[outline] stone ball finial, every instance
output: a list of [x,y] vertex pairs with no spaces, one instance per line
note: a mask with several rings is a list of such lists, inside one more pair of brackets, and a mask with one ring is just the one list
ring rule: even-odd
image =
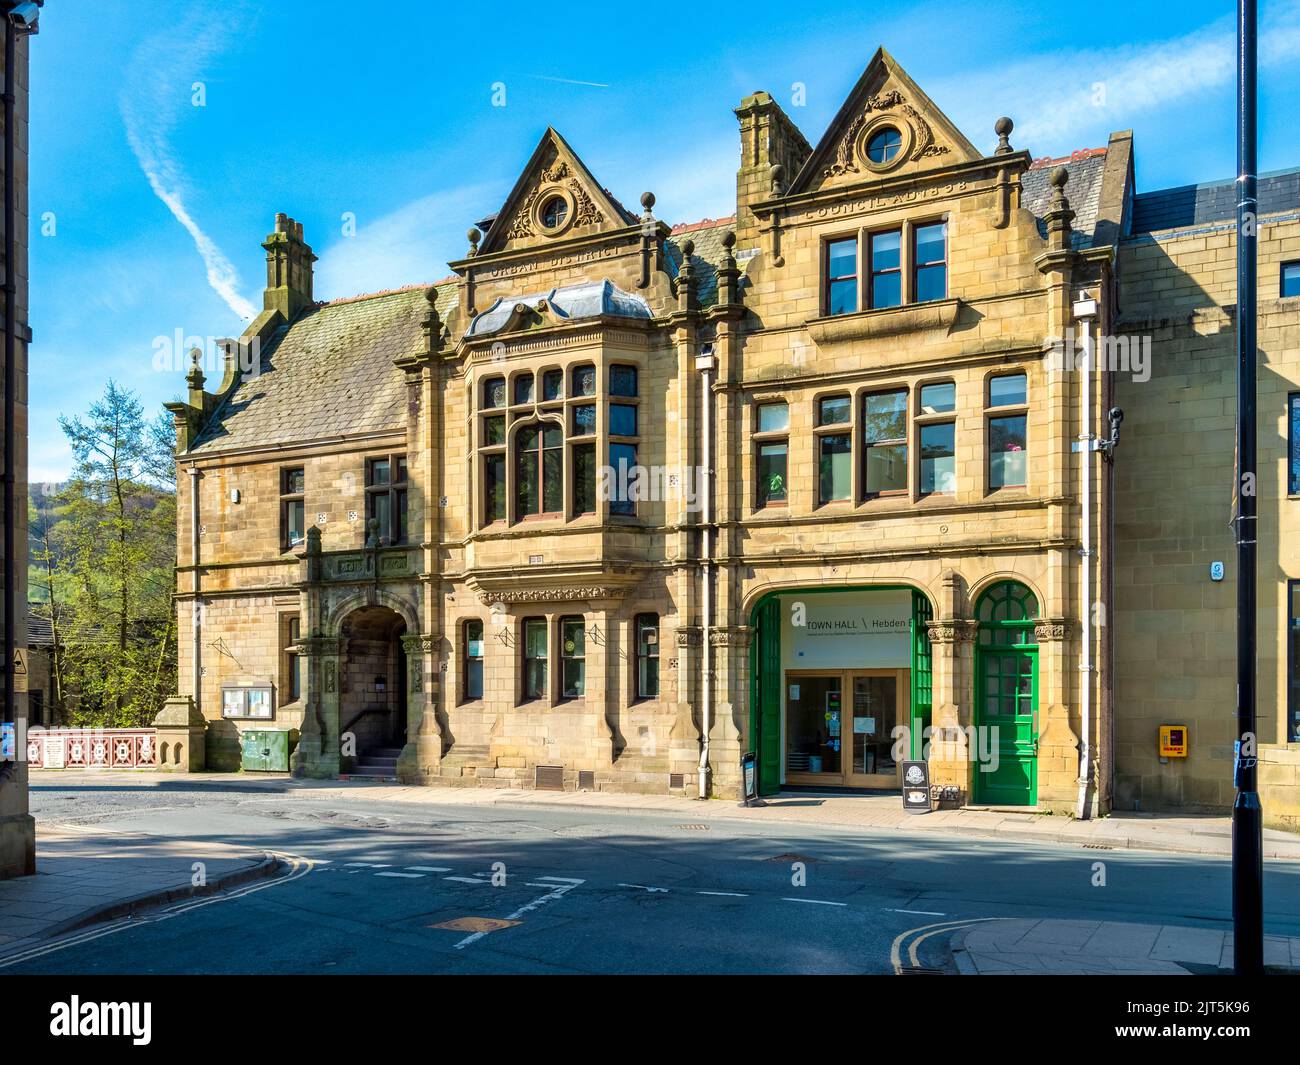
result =
[[695,249],[694,240],[688,239],[682,244],[682,251],[684,259],[688,259],[693,256]]
[[648,191],[641,193],[640,202],[647,211],[651,211],[656,204],[656,198],[653,192]]
[[1051,184],[1058,190],[1063,190],[1069,179],[1069,173],[1066,167],[1062,166],[1058,166],[1052,170],[1049,180]]
[[722,245],[729,251],[735,246],[737,238],[734,231],[729,230],[722,235]]
[[425,290],[424,297],[431,308],[436,305],[437,295],[437,291],[436,287],[431,285]]
[[781,163],[772,165],[769,172],[772,191],[778,195],[784,193],[784,184],[785,168]]
[[994,131],[1001,137],[1007,137],[1014,129],[1014,122],[1010,117],[1002,116],[995,121]]
[[482,234],[480,232],[476,227],[470,227],[467,232],[467,237],[471,244],[477,244],[481,239]]

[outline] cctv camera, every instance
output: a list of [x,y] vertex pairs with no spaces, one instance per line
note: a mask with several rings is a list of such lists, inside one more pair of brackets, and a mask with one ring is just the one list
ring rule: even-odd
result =
[[1110,408],[1110,410],[1108,415],[1110,422],[1116,425],[1121,424],[1124,418],[1124,413],[1122,409],[1117,407]]
[[40,9],[40,4],[33,2],[16,3],[8,12],[8,17],[13,26],[21,32],[33,33],[37,32]]

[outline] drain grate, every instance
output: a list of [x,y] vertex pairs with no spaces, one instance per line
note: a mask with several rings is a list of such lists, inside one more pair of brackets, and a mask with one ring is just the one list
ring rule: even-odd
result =
[[1100,850],[1107,851],[1114,850],[1114,846],[1094,843],[1086,843],[1082,845],[1084,849]]
[[594,771],[579,771],[578,778],[578,786],[579,790],[590,791],[595,791],[595,786]]
[[897,975],[905,976],[920,975],[946,975],[942,969],[919,966],[902,966],[897,969]]

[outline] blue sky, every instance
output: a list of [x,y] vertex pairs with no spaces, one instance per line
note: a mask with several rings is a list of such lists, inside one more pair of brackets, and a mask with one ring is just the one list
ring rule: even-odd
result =
[[[815,144],[878,44],[885,46],[979,148],[992,149],[994,119],[1008,113],[1018,124],[1011,142],[1039,157],[1105,144],[1110,130],[1134,128],[1139,190],[1228,177],[1234,172],[1233,2],[1095,0],[1083,9],[1052,3],[898,3],[881,15],[862,3],[637,4],[491,5],[414,2],[121,0],[48,0],[32,47],[31,480],[65,478],[72,462],[56,418],[83,411],[111,377],[137,391],[151,409],[180,393],[182,372],[155,369],[158,337],[237,335],[260,302],[265,266],[260,244],[279,210],[298,218],[317,254],[316,298],[332,298],[445,277],[447,260],[464,255],[468,225],[499,207],[548,122],[561,132],[602,182],[630,206],[646,188],[657,193],[656,215],[671,223],[732,214],[739,145],[733,109],[748,92],[766,88]],[[1300,165],[1300,5],[1261,2],[1261,171]],[[491,104],[497,82],[505,84],[506,107]],[[805,86],[805,105],[790,106],[796,82]],[[344,235],[344,213],[355,215],[355,236]]]

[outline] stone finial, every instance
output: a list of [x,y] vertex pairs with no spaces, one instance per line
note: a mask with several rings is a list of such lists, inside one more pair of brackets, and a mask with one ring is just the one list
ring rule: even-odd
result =
[[734,249],[737,239],[734,231],[729,230],[722,235],[721,242],[724,249],[724,254],[727,261],[727,265],[734,265]]
[[695,250],[695,245],[693,240],[688,238],[682,245],[683,263],[686,264],[694,254]]
[[1010,154],[1013,150],[1009,141],[1009,137],[1014,128],[1014,124],[1011,118],[1004,116],[995,121],[994,131],[999,136],[999,142],[994,154]]
[[470,243],[470,247],[466,257],[472,257],[478,254],[479,245],[482,235],[480,231],[475,227],[470,227],[467,233],[467,237]]
[[307,528],[305,539],[305,550],[307,555],[320,555],[321,551],[321,532],[320,527],[314,524]]
[[653,219],[653,209],[656,202],[656,198],[653,192],[647,191],[640,196],[640,202],[644,209],[642,221],[649,221]]
[[190,350],[191,365],[185,379],[190,391],[201,391],[205,383],[205,377],[202,371],[201,364],[202,353],[199,347],[195,347]]
[[778,163],[772,165],[769,172],[771,185],[771,193],[776,196],[784,195],[785,191],[785,169],[782,164]]
[[1054,250],[1066,250],[1070,248],[1072,228],[1071,224],[1075,216],[1064,191],[1070,175],[1066,167],[1058,166],[1050,174],[1049,181],[1053,188],[1050,204],[1045,216],[1050,247]]
[[437,353],[441,349],[442,327],[439,315],[436,308],[437,292],[436,287],[429,285],[424,294],[427,304],[427,314],[422,324],[424,335],[426,351],[431,354]]

